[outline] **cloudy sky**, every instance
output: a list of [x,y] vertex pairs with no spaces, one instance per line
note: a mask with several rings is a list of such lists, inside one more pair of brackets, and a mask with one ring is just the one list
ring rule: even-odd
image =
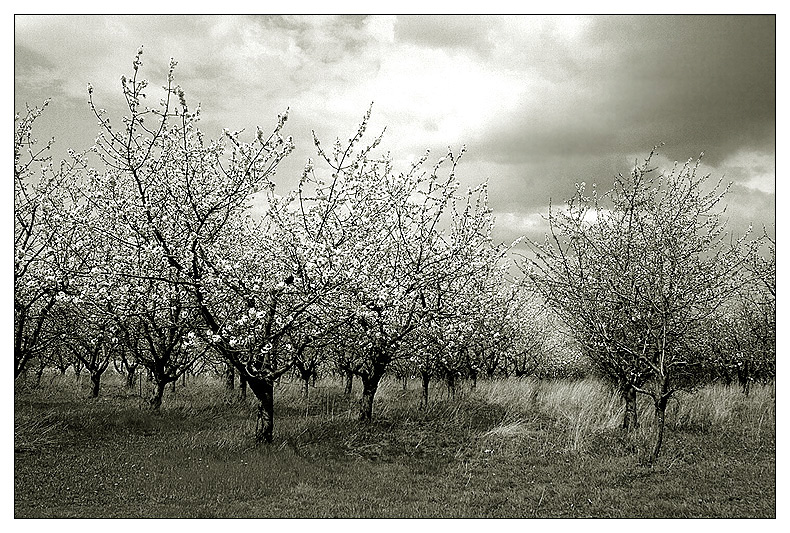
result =
[[500,239],[543,235],[548,203],[560,203],[572,194],[575,181],[610,186],[613,174],[625,173],[655,145],[664,142],[656,161],[661,169],[704,153],[704,172],[733,183],[727,212],[734,232],[743,232],[750,222],[774,232],[775,216],[776,41],[775,18],[752,16],[655,17],[415,16],[332,17],[104,16],[16,16],[14,36],[14,111],[53,99],[37,130],[40,138],[54,136],[60,149],[89,147],[98,132],[87,105],[86,85],[92,83],[98,105],[120,117],[120,76],[131,72],[131,63],[138,46],[144,45],[142,74],[155,88],[163,85],[170,57],[177,59],[176,81],[185,89],[189,103],[201,103],[203,131],[217,137],[223,129],[273,128],[278,113],[291,109],[287,129],[298,148],[277,173],[278,190],[286,191],[295,183],[307,158],[313,156],[310,130],[326,141],[350,138],[367,107],[374,102],[370,133],[387,128],[383,146],[405,171],[408,162],[430,149],[435,161],[450,147],[468,146],[458,174],[466,185],[488,180]]

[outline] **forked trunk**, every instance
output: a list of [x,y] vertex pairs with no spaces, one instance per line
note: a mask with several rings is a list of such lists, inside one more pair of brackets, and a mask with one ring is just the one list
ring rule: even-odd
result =
[[302,374],[302,396],[304,400],[309,400],[310,378],[311,378],[310,374]]
[[344,370],[345,379],[345,383],[344,394],[349,395],[352,393],[353,379],[353,373],[349,370]]

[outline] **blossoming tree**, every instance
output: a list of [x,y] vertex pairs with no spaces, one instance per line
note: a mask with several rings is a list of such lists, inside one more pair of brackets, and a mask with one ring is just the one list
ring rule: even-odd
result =
[[667,402],[676,391],[686,386],[701,362],[694,344],[703,322],[740,287],[740,271],[748,254],[740,252],[740,241],[732,248],[721,215],[726,188],[707,185],[707,177],[697,175],[699,163],[690,161],[658,175],[650,165],[652,154],[627,176],[618,175],[610,192],[588,196],[582,183],[564,211],[549,211],[550,234],[543,243],[532,243],[535,257],[525,269],[535,286],[569,326],[599,369],[616,383],[626,401],[625,428],[633,428],[636,423],[635,393],[642,393],[653,399],[656,416],[656,436],[652,459],[657,459],[662,443]]
[[[235,321],[249,315],[266,336],[269,313],[266,302],[254,301],[256,297],[277,298],[283,289],[272,292],[267,286],[257,286],[246,277],[241,284],[233,285],[232,272],[223,271],[221,265],[231,263],[235,250],[218,244],[240,239],[232,233],[244,229],[238,221],[254,193],[273,188],[271,178],[279,162],[291,151],[292,143],[280,134],[287,117],[281,116],[273,132],[267,135],[259,128],[251,143],[243,141],[241,132],[225,131],[222,139],[208,140],[198,128],[200,110],[190,108],[182,89],[174,83],[175,62],[171,61],[163,96],[157,107],[145,106],[147,81],[139,77],[142,48],[133,61],[134,75],[120,79],[128,113],[116,129],[106,112],[95,105],[93,88],[89,86],[89,102],[99,122],[100,132],[95,148],[107,168],[103,176],[105,185],[118,193],[113,202],[122,231],[115,237],[120,256],[139,267],[125,272],[102,272],[141,281],[136,286],[146,293],[145,304],[153,307],[156,325],[143,320],[140,326],[146,335],[150,334],[149,346],[162,348],[168,354],[189,352],[193,347],[198,323],[200,334],[226,357],[234,357],[240,339],[233,337],[229,307],[241,290],[247,292],[243,307],[235,310]],[[244,368],[251,388],[262,401],[270,403],[269,387],[274,373],[267,351],[258,349],[253,361],[243,362],[236,358],[237,368]],[[275,284],[287,278],[284,273]]]

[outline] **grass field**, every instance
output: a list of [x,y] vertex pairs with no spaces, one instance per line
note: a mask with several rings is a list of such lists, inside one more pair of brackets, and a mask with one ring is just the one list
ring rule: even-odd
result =
[[398,383],[385,381],[376,399],[373,423],[361,424],[355,420],[357,389],[352,399],[343,395],[340,382],[320,381],[307,403],[300,397],[298,383],[283,382],[276,390],[274,444],[254,446],[255,405],[251,397],[246,404],[235,400],[239,391],[225,392],[220,382],[196,378],[173,393],[168,387],[161,414],[144,411],[142,398],[106,377],[100,399],[86,399],[87,390],[75,390],[73,376],[45,377],[42,388],[15,391],[14,513],[16,517],[656,517],[776,517],[776,427],[774,386],[756,386],[747,398],[735,387],[711,386],[670,404],[667,435],[659,463],[645,467],[652,413],[646,403],[641,406],[642,431],[626,439],[617,427],[623,412],[619,401],[598,381],[552,382],[505,380],[480,383],[474,392],[464,385],[452,401],[440,389],[432,391],[434,401],[427,410],[418,410],[419,392],[416,380],[404,392]]

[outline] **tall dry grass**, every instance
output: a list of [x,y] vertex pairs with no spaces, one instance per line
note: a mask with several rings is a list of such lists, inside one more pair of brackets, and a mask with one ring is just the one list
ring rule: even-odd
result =
[[[527,421],[537,415],[551,419],[562,436],[560,444],[565,451],[586,451],[595,436],[620,427],[624,414],[624,403],[618,394],[603,382],[592,378],[576,381],[545,381],[530,379],[509,379],[481,382],[476,391],[487,402],[505,407],[510,415],[499,426],[490,430],[488,434],[515,435],[521,430],[527,431]],[[775,431],[775,384],[754,386],[748,397],[736,386],[712,384],[693,392],[680,392],[669,403],[667,415],[667,425],[670,430],[684,430],[697,431],[726,430],[733,427],[747,428],[754,433],[754,438],[759,440],[766,431]],[[651,439],[655,412],[651,400],[643,396],[638,399],[638,416],[641,428],[632,437],[639,448]]]
[[[417,380],[409,381],[406,391],[397,379],[383,379],[376,397],[373,414],[377,420],[403,424],[424,424],[453,428],[459,438],[494,437],[498,439],[541,438],[547,446],[567,452],[586,452],[599,436],[616,433],[624,414],[623,401],[611,387],[596,379],[565,381],[511,378],[479,381],[475,390],[467,383],[459,383],[453,396],[441,382],[432,383],[429,407],[419,409],[420,385]],[[144,382],[133,390],[125,389],[121,376],[109,371],[104,378],[100,398],[94,400],[86,399],[89,381],[84,375],[79,385],[72,374],[46,376],[32,397],[45,398],[52,407],[59,406],[49,418],[41,420],[29,417],[25,408],[16,409],[15,442],[26,450],[44,444],[66,424],[80,428],[159,427],[158,416],[147,411],[148,384]],[[248,447],[255,429],[256,402],[251,390],[245,402],[239,400],[239,390],[226,391],[222,380],[214,377],[190,377],[185,388],[179,381],[175,391],[166,388],[163,410],[167,417],[195,421],[195,431],[181,436],[180,446],[188,450],[222,450],[233,452]],[[716,384],[703,387],[693,393],[679,393],[668,405],[667,426],[670,431],[715,431],[738,427],[758,444],[775,430],[775,385],[755,385],[747,398],[738,387]],[[359,382],[351,396],[343,395],[341,379],[326,377],[311,389],[308,401],[303,398],[301,381],[284,378],[275,389],[275,432],[285,441],[293,443],[318,440],[339,427],[356,427]],[[636,448],[647,448],[655,412],[649,398],[640,397],[638,405],[641,428],[631,437]],[[113,408],[97,411],[92,407],[97,403],[110,402]]]

